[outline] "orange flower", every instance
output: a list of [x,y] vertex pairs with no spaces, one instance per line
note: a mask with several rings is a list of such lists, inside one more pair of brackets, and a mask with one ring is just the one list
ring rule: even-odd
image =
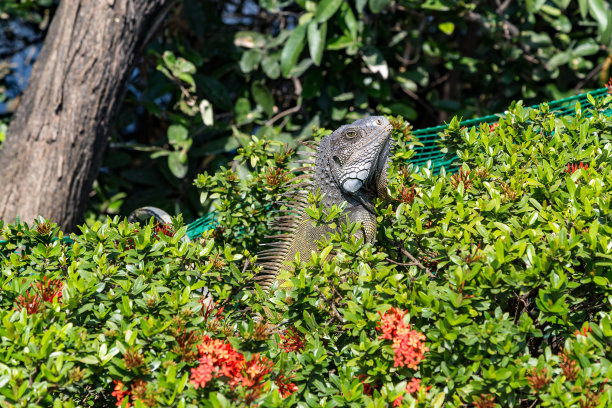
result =
[[263,382],[263,378],[272,371],[273,362],[265,357],[258,354],[255,354],[251,359],[244,364],[244,368],[236,379],[238,379],[243,386],[248,387],[259,387]]
[[18,296],[15,302],[15,309],[20,312],[22,309],[26,309],[27,314],[33,314],[38,313],[43,305],[42,298],[37,293],[35,294],[30,293],[29,289],[25,292],[25,296],[22,295]]
[[[121,407],[124,401],[124,399],[130,395],[130,391],[123,391],[124,384],[120,381],[114,380],[113,381],[115,384],[114,390],[111,394],[111,395],[116,397],[117,401],[116,407]],[[126,405],[126,408],[130,407],[131,405],[129,401],[128,401]]]
[[574,334],[576,337],[581,336],[587,337],[588,332],[592,332],[592,330],[590,326],[585,326],[580,330],[576,330]]
[[[415,393],[419,391],[421,386],[421,379],[413,378],[408,382],[406,386],[405,391],[410,394],[411,394]],[[394,408],[400,406],[402,401],[403,401],[403,395],[399,395],[401,396],[397,397],[393,404]],[[432,387],[431,386],[426,388],[426,392],[428,389]]]
[[[285,378],[284,375],[280,375],[276,378],[275,383],[279,387],[279,391],[282,397],[285,398],[289,396],[298,390],[298,387],[294,383],[290,382],[290,378]],[[293,378],[294,376],[290,377]]]
[[296,351],[295,352],[301,351],[303,348],[304,350],[305,343],[303,338],[299,332],[293,327],[292,327],[280,335],[282,342],[283,343],[278,346],[286,352]]
[[40,293],[43,300],[46,302],[53,303],[53,298],[57,297],[58,301],[61,299],[62,295],[63,282],[57,278],[52,280],[45,276],[42,282],[36,282],[36,287]]
[[417,392],[420,388],[421,380],[416,378],[412,378],[406,387],[406,391],[411,394]]
[[191,376],[190,381],[194,386],[195,390],[199,387],[204,388],[209,381],[212,380],[214,368],[212,359],[208,356],[204,356],[199,359],[200,365],[197,367],[191,369]]
[[393,340],[392,348],[393,348],[395,355],[395,361],[394,366],[397,367],[407,366],[409,368],[416,370],[417,366],[424,358],[424,353],[429,350],[422,341],[426,339],[422,333],[412,330],[410,330],[410,326],[406,327],[399,327],[396,337]]
[[392,340],[392,348],[395,354],[394,361],[394,367],[400,367],[406,366],[416,370],[417,366],[424,358],[424,353],[430,350],[422,342],[427,338],[421,333],[411,329],[410,325],[406,326],[402,318],[407,312],[392,308],[383,315],[381,313],[381,321],[377,327],[378,331],[382,332],[380,338]]
[[397,327],[404,326],[403,317],[407,312],[391,307],[384,315],[379,312],[381,317],[381,321],[377,327],[377,330],[381,331],[383,335],[378,338],[391,340],[394,338],[397,332]]

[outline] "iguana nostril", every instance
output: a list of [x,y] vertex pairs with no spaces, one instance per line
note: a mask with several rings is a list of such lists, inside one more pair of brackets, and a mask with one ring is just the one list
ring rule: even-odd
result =
[[334,161],[335,162],[339,165],[341,165],[341,162],[338,156],[334,155],[332,158]]

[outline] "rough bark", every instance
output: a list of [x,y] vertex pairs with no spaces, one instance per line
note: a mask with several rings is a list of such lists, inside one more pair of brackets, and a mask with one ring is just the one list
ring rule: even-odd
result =
[[12,223],[18,215],[22,221],[30,222],[39,215],[58,223],[66,231],[72,231],[82,219],[87,198],[99,169],[110,129],[124,94],[127,81],[139,56],[163,20],[174,0],[63,0],[56,13],[20,104],[8,130],[6,139],[0,151],[0,218]]

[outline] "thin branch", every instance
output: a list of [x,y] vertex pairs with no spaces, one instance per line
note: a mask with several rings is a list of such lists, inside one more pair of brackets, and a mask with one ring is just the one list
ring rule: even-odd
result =
[[422,269],[432,277],[436,277],[435,276],[428,268],[421,264],[419,260],[418,260],[411,254],[406,250],[404,248],[400,247],[401,252],[409,258],[411,259],[411,261],[415,263],[415,265]]
[[297,105],[284,111],[279,113],[264,123],[266,126],[270,126],[278,120],[288,115],[296,112],[300,110],[302,105],[299,102],[299,98],[303,90],[300,81],[295,77],[291,79],[293,79],[294,89],[294,95],[298,96],[298,101]]
[[317,286],[313,286],[313,289],[318,293],[322,300],[327,301],[327,302],[330,306],[331,312],[332,317],[340,323],[343,323],[344,321],[342,317],[339,313],[334,304],[333,301],[329,300],[323,295],[321,291]]
[[500,4],[497,1],[498,7],[496,11],[497,14],[503,14],[511,3],[513,1],[511,0],[505,0],[504,3]]
[[265,122],[265,126],[270,126],[276,122],[278,120],[288,115],[296,112],[300,110],[301,108],[301,104],[299,104],[282,112],[276,115],[272,118]]
[[385,260],[393,264],[400,266],[408,267],[411,266],[418,266],[416,263],[412,262],[408,263],[404,263],[395,261],[388,257]]
[[603,63],[602,63],[598,65],[588,73],[584,79],[577,83],[575,87],[572,89],[575,91],[582,89],[585,84],[586,83],[590,81],[596,74],[600,72],[603,66]]

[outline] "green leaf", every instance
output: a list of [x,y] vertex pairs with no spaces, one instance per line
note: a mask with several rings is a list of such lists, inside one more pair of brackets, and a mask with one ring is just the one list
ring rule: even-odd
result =
[[315,20],[320,23],[325,22],[334,15],[340,6],[344,2],[341,0],[323,0],[318,3],[315,13]]
[[608,10],[608,19],[607,17],[608,24],[607,24],[605,29],[600,33],[600,41],[604,44],[609,46],[611,45],[612,33],[612,9]]
[[261,62],[261,66],[264,73],[271,79],[277,79],[280,75],[280,65],[277,58],[274,58],[270,56],[265,56]]
[[589,0],[589,6],[590,4],[589,10],[592,16],[598,23],[601,32],[606,29],[608,23],[606,8],[604,4],[603,0]]
[[389,69],[387,63],[384,58],[380,50],[374,46],[369,45],[363,48],[363,53],[362,57],[371,72],[380,74],[383,79],[388,79]]
[[454,23],[450,22],[446,22],[439,24],[438,27],[443,33],[447,35],[451,35],[454,31],[455,27]]
[[199,109],[203,123],[207,126],[212,126],[214,123],[214,116],[212,104],[208,100],[204,99],[200,102],[199,107]]
[[307,35],[310,55],[315,65],[319,66],[321,62],[326,40],[327,24],[325,22],[319,26],[314,20],[308,24],[308,28]]
[[263,55],[261,51],[257,49],[251,49],[242,54],[239,65],[242,72],[244,73],[248,73],[252,72],[261,60]]
[[574,56],[584,56],[593,55],[599,52],[600,48],[598,44],[592,39],[587,39],[580,44],[571,51]]
[[604,287],[608,287],[610,283],[609,283],[608,279],[602,276],[595,276],[594,278],[593,276],[593,281],[596,285]]
[[588,7],[589,9],[588,2],[590,0],[578,0],[580,13],[582,18],[585,19],[588,15]]
[[168,139],[171,144],[176,145],[180,144],[188,139],[188,131],[183,125],[175,124],[168,127],[167,133]]
[[266,46],[266,36],[261,33],[253,31],[242,31],[235,34],[234,41],[234,45],[244,47],[250,49],[260,49]]
[[496,257],[499,263],[504,263],[504,257],[505,259],[504,252],[504,245],[502,241],[498,239],[495,243]]
[[305,45],[304,38],[306,34],[307,26],[305,25],[299,25],[293,30],[282,51],[281,56],[281,72],[284,77],[288,77],[291,70],[295,65],[299,57],[301,52]]
[[360,15],[364,11],[366,4],[369,2],[366,0],[356,0],[356,7],[357,11]]
[[274,112],[274,99],[272,94],[265,84],[261,82],[254,82],[251,87],[251,90],[253,98],[257,103],[257,104],[261,106],[268,117],[272,116]]
[[234,110],[236,117],[237,123],[241,124],[250,122],[249,117],[251,113],[251,104],[247,98],[238,98],[235,105]]
[[546,0],[526,0],[526,8],[529,13],[535,13],[539,12],[541,7],[545,4]]
[[441,408],[445,400],[445,393],[443,392],[441,392],[435,396],[432,401],[432,408]]
[[[342,5],[341,9],[343,20],[342,20],[349,32],[351,37],[354,41],[358,41],[358,33],[359,25],[356,19],[351,7],[346,2]],[[342,28],[345,33],[346,33],[346,29]]]
[[391,0],[369,0],[369,6],[372,13],[376,14],[380,13],[383,9],[389,5],[390,1]]
[[168,156],[168,166],[170,170],[174,176],[180,179],[185,177],[187,173],[188,167],[186,164],[186,155],[182,154],[179,150],[175,152],[171,152]]

